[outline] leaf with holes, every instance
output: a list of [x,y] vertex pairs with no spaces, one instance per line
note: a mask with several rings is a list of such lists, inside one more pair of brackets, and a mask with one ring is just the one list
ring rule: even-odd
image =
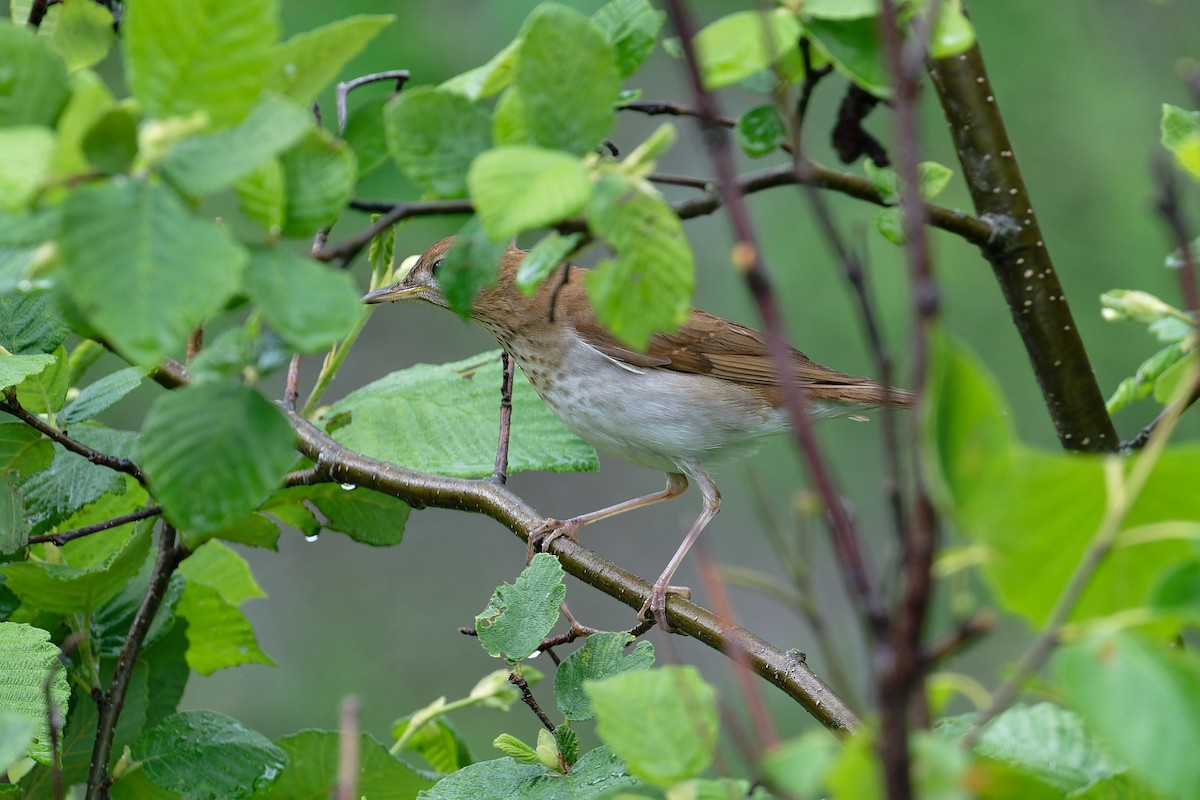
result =
[[537,648],[559,618],[559,607],[566,595],[562,566],[555,557],[545,553],[538,553],[530,562],[513,584],[504,584],[497,589],[485,610],[475,617],[475,627],[480,643],[492,657],[502,657],[511,663],[525,660]]

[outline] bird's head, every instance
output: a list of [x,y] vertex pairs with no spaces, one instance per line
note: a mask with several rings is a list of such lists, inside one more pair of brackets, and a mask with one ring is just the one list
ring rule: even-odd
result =
[[403,263],[397,275],[399,281],[371,292],[362,298],[364,303],[375,304],[415,298],[444,307],[448,307],[448,303],[438,284],[437,275],[447,253],[454,243],[454,237],[447,237],[433,245],[415,260],[409,259]]

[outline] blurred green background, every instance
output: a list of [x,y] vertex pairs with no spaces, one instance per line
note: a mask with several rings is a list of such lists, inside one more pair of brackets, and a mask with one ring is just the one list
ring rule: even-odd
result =
[[[1185,57],[1200,57],[1200,5],[1192,0],[1158,3],[1135,0],[978,0],[969,4],[991,76],[1053,257],[1106,394],[1155,347],[1140,328],[1102,323],[1096,296],[1109,288],[1141,288],[1177,301],[1175,278],[1161,267],[1169,242],[1153,210],[1152,157],[1157,156],[1160,103],[1190,103],[1176,71]],[[271,737],[312,726],[336,727],[338,702],[347,693],[360,697],[364,729],[386,739],[391,721],[443,695],[458,698],[497,663],[457,630],[483,608],[495,586],[520,572],[526,553],[518,539],[488,519],[456,512],[427,510],[413,513],[402,546],[378,551],[330,534],[310,544],[295,532],[280,539],[279,552],[245,551],[269,597],[246,607],[264,649],[280,666],[240,668],[192,680],[183,704],[227,712]],[[414,84],[436,83],[484,62],[514,37],[535,0],[342,1],[282,0],[285,35],[293,34],[354,13],[392,13],[398,18],[342,76],[395,68],[411,69]],[[814,228],[800,190],[784,187],[752,197],[751,206],[793,343],[818,361],[849,372],[871,373],[870,359],[848,287]],[[933,241],[947,327],[977,350],[1003,386],[1021,434],[1031,444],[1055,447],[1053,433],[1023,352],[987,266],[976,250],[938,233]],[[330,401],[391,371],[419,363],[459,359],[495,345],[483,332],[437,309],[415,304],[378,308],[328,396]],[[780,440],[745,464],[728,464],[715,472],[724,496],[723,511],[706,533],[716,560],[781,574],[754,510],[750,481],[757,482],[775,518],[790,532],[793,504],[805,486],[798,459]],[[870,547],[870,561],[883,576],[894,574],[894,550],[881,494],[879,421],[823,423],[819,433]],[[694,490],[681,499],[588,528],[584,541],[605,556],[650,578],[657,575],[700,507]],[[511,487],[550,516],[577,514],[659,488],[663,476],[603,456],[600,475],[523,474],[513,477]],[[870,282],[903,385],[907,311],[902,253],[874,233],[874,209],[830,194],[829,201],[844,234],[870,252]],[[748,296],[729,264],[729,223],[719,215],[686,223],[698,264],[697,305],[753,326],[758,321]],[[813,573],[857,686],[840,688],[861,705],[866,664],[821,531],[812,531]],[[740,620],[773,643],[805,652],[819,675],[825,663],[805,624],[771,600],[734,588],[731,596]],[[537,722],[521,708],[505,720],[484,709],[456,716],[477,758],[491,758],[488,742],[503,729],[531,739]],[[652,634],[661,658],[697,662],[732,706],[739,706],[727,661],[689,640]],[[1026,630],[1009,625],[951,665],[991,685]],[[679,63],[659,49],[627,87],[644,89],[644,99],[688,102]],[[820,86],[808,119],[806,143],[815,158],[834,167],[826,141],[845,82],[834,76]],[[634,613],[569,578],[568,601],[584,623],[609,629],[631,626]],[[676,148],[659,164],[663,172],[711,176],[692,120],[682,119]],[[397,230],[397,254],[417,252],[456,228],[462,220],[416,220]],[[959,170],[930,91],[923,99],[924,155]],[[387,167],[360,185],[360,197],[415,199],[414,190]],[[665,119],[622,114],[613,141],[627,152]],[[796,732],[812,724],[798,707],[763,683],[782,733]],[[719,97],[726,114],[736,114],[763,100],[736,88]],[[754,3],[694,2],[703,22]],[[1149,407],[1122,413],[1117,425],[1127,437],[1154,414]],[[969,198],[958,180],[937,202],[969,210]],[[692,556],[678,576],[705,603]],[[881,107],[867,125],[883,137],[890,135],[891,115]],[[334,241],[364,224],[357,216],[339,223]],[[568,4],[590,14],[602,0],[572,0]],[[320,363],[309,359],[301,378],[310,384]],[[1200,430],[1195,414],[1184,421],[1184,436]],[[389,88],[381,83],[352,98],[352,103]],[[322,101],[327,122],[333,120],[331,91]],[[740,165],[755,170],[776,162],[770,158]],[[353,267],[366,288],[365,263]],[[279,394],[278,375],[265,388]]]

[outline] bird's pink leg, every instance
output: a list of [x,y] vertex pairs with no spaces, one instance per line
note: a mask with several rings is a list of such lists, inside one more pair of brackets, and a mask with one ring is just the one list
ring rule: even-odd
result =
[[667,619],[666,602],[668,593],[690,596],[690,591],[687,587],[670,585],[670,580],[705,527],[720,509],[721,495],[716,485],[705,471],[696,464],[689,464],[689,475],[696,483],[703,495],[703,508],[674,555],[654,585],[651,596],[638,614],[645,620],[648,611],[652,614],[659,627],[667,632],[673,631]]
[[688,480],[683,474],[667,473],[667,485],[663,490],[629,500],[592,512],[565,520],[547,519],[543,524],[529,533],[529,551],[530,557],[535,547],[545,553],[554,541],[563,536],[576,540],[580,529],[586,525],[632,510],[675,498],[684,493],[688,486]]

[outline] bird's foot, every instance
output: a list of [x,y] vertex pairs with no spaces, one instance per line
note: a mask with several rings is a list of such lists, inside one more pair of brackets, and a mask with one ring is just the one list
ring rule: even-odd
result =
[[541,525],[530,532],[527,541],[527,563],[531,561],[535,552],[549,552],[549,547],[558,539],[565,536],[574,541],[578,541],[578,533],[582,526],[575,519],[563,520],[547,518]]
[[654,620],[660,629],[667,633],[671,633],[675,631],[668,622],[666,606],[667,594],[674,594],[689,600],[691,596],[691,588],[684,586],[674,586],[661,579],[655,583],[650,597],[638,612],[639,619],[646,621]]

